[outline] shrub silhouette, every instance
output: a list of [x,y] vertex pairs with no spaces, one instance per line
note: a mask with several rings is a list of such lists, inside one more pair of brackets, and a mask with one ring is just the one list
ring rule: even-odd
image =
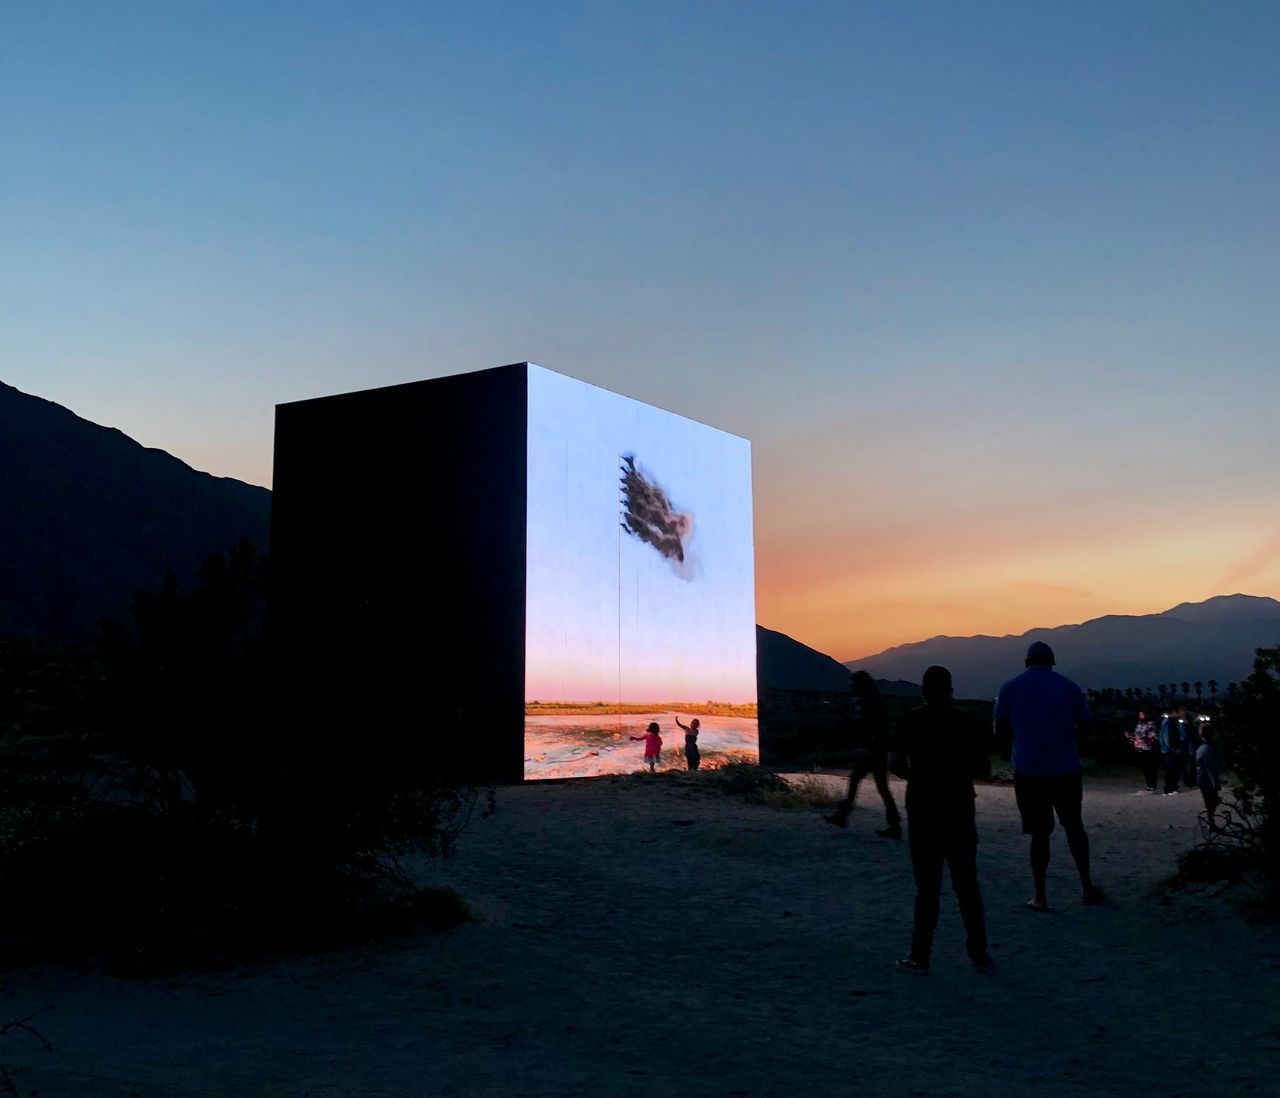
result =
[[0,785],[0,885],[6,898],[0,924],[12,946],[37,956],[108,957],[134,968],[217,962],[258,952],[317,948],[409,926],[446,923],[465,916],[465,904],[416,889],[400,861],[405,854],[446,855],[477,801],[474,791],[435,775],[381,768],[382,758],[358,763],[359,722],[349,725],[351,756],[308,750],[305,738],[282,736],[296,704],[277,690],[266,626],[268,563],[247,543],[206,561],[192,590],[181,593],[173,577],[135,598],[132,627],[116,623],[104,627],[74,722],[74,750],[51,755],[45,738],[5,736]]

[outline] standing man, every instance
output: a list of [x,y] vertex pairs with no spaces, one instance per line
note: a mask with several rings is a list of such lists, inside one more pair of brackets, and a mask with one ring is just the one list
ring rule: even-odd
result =
[[916,891],[910,954],[898,962],[899,968],[916,973],[927,973],[937,921],[944,863],[948,868],[966,932],[966,949],[973,964],[982,969],[990,966],[983,905],[977,876],[974,778],[990,775],[990,738],[983,724],[969,719],[952,704],[952,681],[948,668],[933,665],[925,671],[922,684],[923,705],[901,716],[891,742],[890,766],[907,781],[906,802],[909,846]]
[[1164,762],[1165,778],[1163,791],[1165,796],[1178,794],[1178,784],[1183,762],[1184,746],[1187,729],[1180,710],[1174,710],[1164,715],[1159,732],[1159,746]]
[[1082,820],[1082,778],[1076,740],[1077,733],[1093,721],[1083,691],[1072,681],[1054,671],[1055,655],[1047,643],[1036,641],[1029,646],[1025,660],[1026,671],[1002,685],[995,707],[995,733],[1007,758],[1011,748],[1015,774],[1015,792],[1024,834],[1030,835],[1030,858],[1035,892],[1027,907],[1039,912],[1051,911],[1045,887],[1055,813],[1062,826],[1081,881],[1083,903],[1096,904],[1103,900],[1103,890],[1092,883],[1088,839]]

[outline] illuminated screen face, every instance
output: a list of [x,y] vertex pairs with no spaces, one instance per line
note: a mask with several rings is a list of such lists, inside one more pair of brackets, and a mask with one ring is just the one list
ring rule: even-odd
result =
[[[525,778],[581,776],[628,772],[647,766],[645,729],[656,720],[663,741],[656,769],[686,768],[693,760],[708,768],[732,760],[757,761],[755,617],[750,447],[744,439],[531,365],[528,374],[528,445]],[[700,722],[694,741],[676,720],[687,726]]]

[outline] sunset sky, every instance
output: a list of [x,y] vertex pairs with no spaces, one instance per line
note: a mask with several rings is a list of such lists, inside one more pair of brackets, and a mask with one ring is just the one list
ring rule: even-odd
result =
[[0,36],[0,378],[210,471],[269,485],[274,403],[527,360],[750,438],[754,457],[758,620],[845,660],[938,633],[1016,632],[1114,612],[1143,613],[1229,591],[1280,596],[1280,4],[1234,3],[256,3],[10,4]]

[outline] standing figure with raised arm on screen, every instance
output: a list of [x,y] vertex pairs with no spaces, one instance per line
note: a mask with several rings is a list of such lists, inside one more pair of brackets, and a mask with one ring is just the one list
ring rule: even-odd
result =
[[1093,721],[1084,693],[1077,684],[1054,670],[1055,656],[1050,646],[1038,640],[1029,646],[1025,659],[1026,671],[1002,685],[995,706],[995,732],[1003,754],[1013,756],[1016,801],[1021,817],[1023,833],[1030,836],[1030,857],[1035,893],[1026,906],[1037,912],[1050,912],[1046,883],[1055,813],[1063,828],[1078,872],[1084,904],[1097,904],[1103,900],[1103,891],[1091,879],[1089,842],[1082,820],[1083,785],[1076,734]]
[[689,771],[698,771],[700,764],[700,751],[698,745],[698,738],[700,730],[700,719],[693,717],[689,725],[684,725],[676,714],[675,723],[684,731],[685,741],[685,755]]
[[886,811],[886,827],[876,831],[879,836],[896,840],[902,837],[901,818],[888,781],[888,720],[884,705],[874,680],[866,671],[859,670],[851,675],[851,689],[860,715],[854,724],[855,739],[859,741],[849,779],[846,795],[831,815],[823,818],[839,827],[846,827],[855,802],[860,783],[868,774],[872,775]]
[[947,865],[966,932],[966,949],[973,964],[982,969],[990,966],[983,904],[977,877],[976,858],[977,842],[974,778],[989,777],[991,738],[984,726],[952,705],[952,679],[948,668],[934,665],[925,670],[922,682],[922,705],[901,716],[891,740],[889,760],[894,772],[907,780],[906,803],[909,847],[916,890],[910,954],[897,963],[904,970],[920,973],[928,972],[933,938],[938,920],[943,867]]
[[651,772],[656,772],[656,767],[660,761],[661,748],[663,743],[660,733],[660,728],[657,722],[650,722],[643,736],[630,736],[631,741],[644,741],[644,762]]

